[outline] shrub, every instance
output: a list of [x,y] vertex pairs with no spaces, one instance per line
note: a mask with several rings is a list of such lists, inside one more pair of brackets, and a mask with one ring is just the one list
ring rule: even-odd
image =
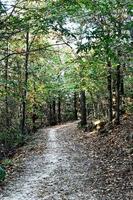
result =
[[23,138],[19,130],[15,129],[16,128],[12,128],[8,130],[0,133],[0,141],[8,147],[15,146],[19,144],[23,141]]
[[0,166],[0,182],[3,181],[4,181],[6,175],[6,171]]

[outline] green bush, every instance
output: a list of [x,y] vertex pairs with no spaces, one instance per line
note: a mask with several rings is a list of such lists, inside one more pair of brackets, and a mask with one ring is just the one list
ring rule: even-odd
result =
[[0,182],[3,181],[4,181],[6,175],[6,171],[0,166]]
[[129,104],[128,106],[127,104],[127,111],[131,113],[133,113],[133,105]]
[[19,145],[22,145],[24,140],[24,139],[19,130],[20,129],[13,128],[9,128],[11,129],[0,132],[0,143],[3,144],[4,147],[8,149],[15,147]]
[[13,161],[10,159],[5,159],[4,161],[3,159],[2,165],[5,167],[12,166],[13,165]]

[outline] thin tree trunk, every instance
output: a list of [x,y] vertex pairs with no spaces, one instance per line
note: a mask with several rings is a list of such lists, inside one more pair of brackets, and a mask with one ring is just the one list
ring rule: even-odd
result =
[[53,105],[52,103],[53,111],[53,125],[56,125],[57,124],[56,117],[56,102],[57,101],[53,100]]
[[95,119],[96,115],[96,108],[97,106],[94,98],[92,92],[89,92],[90,94],[91,99],[92,103],[92,108],[93,116]]
[[86,110],[86,98],[85,91],[81,91],[80,94],[80,105],[81,119],[81,123],[80,121],[81,125],[81,126],[85,126],[87,123]]
[[113,98],[112,91],[112,74],[111,70],[112,72],[111,67],[111,63],[109,60],[107,64],[108,68],[108,74],[107,78],[108,86],[108,90],[109,98],[108,96],[109,108],[109,121],[111,122],[113,118],[113,103],[112,96]]
[[[33,134],[36,130],[36,124],[37,116],[35,112],[33,110],[32,119],[32,128]],[[34,105],[33,106],[34,108]]]
[[118,65],[116,71],[117,75],[117,79],[116,92],[116,124],[119,125],[120,123],[120,102],[121,98],[120,91],[121,78],[120,73],[120,65]]
[[49,120],[49,125],[52,125],[52,107],[50,102],[49,104],[49,118],[48,116]]
[[77,109],[77,94],[78,93],[74,92],[74,120],[78,120]]
[[[34,96],[34,101],[33,108],[32,121],[32,131],[35,132],[36,130],[36,122],[37,118],[36,111],[36,105],[35,101],[36,103],[35,94]],[[33,80],[34,80],[33,84],[34,88],[34,93],[36,93],[36,87],[35,82],[35,78],[33,75]]]
[[61,121],[61,99],[59,95],[58,100],[58,122],[60,125]]
[[[21,66],[18,60],[16,62],[17,68],[18,78],[18,82],[19,96],[22,94],[22,79]],[[21,120],[22,109],[21,111],[22,106],[22,102],[19,102],[18,116],[18,119],[20,123],[18,124],[21,124],[22,118]]]
[[[117,65],[116,72],[116,79],[117,77],[116,86],[116,124],[119,125],[120,123],[120,114],[121,98],[121,58],[122,54],[121,52],[121,48],[118,48],[118,54],[119,64]],[[118,24],[118,36],[120,40],[121,37],[121,21],[119,21]]]
[[[6,120],[6,129],[10,128],[9,127],[9,113],[8,98],[8,70],[9,58],[7,55],[5,66],[5,108],[6,114],[5,112],[6,118],[5,122]],[[8,48],[7,46],[6,54],[8,55]]]
[[123,66],[122,65],[121,76],[121,83],[120,87],[121,99],[121,111],[123,115],[125,112],[125,104],[124,93],[125,95],[124,86],[124,76],[125,62]]
[[125,67],[125,63],[122,68],[123,68],[121,71],[121,95],[124,96],[124,73],[123,72]]
[[26,35],[26,49],[25,60],[24,69],[25,75],[24,79],[25,77],[24,84],[24,88],[22,100],[22,131],[21,129],[23,135],[25,133],[25,129],[26,115],[26,103],[27,91],[28,75],[28,70],[29,54],[29,32],[27,32]]

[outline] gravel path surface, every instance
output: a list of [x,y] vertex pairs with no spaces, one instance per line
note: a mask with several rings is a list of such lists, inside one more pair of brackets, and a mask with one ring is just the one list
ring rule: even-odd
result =
[[[2,194],[0,194],[0,199],[3,200],[60,200],[97,200],[92,193],[88,184],[88,179],[89,181],[91,170],[92,172],[91,165],[93,160],[89,158],[87,152],[87,148],[84,144],[80,143],[76,136],[76,128],[77,124],[69,124],[40,130],[32,142],[31,149],[27,151],[26,156],[23,160],[23,164],[22,171],[16,175],[14,179],[9,182]],[[33,148],[33,151],[30,150]],[[26,146],[25,149],[26,152]]]
[[130,143],[125,140],[126,136],[126,126],[127,122],[126,121],[124,127],[114,129],[108,136],[85,133],[77,129],[77,123],[71,123],[41,130],[37,132],[30,143],[20,149],[20,151],[15,155],[14,162],[16,165],[16,169],[10,178],[7,178],[6,185],[0,196],[0,200],[133,200],[132,183],[132,155],[126,150]]

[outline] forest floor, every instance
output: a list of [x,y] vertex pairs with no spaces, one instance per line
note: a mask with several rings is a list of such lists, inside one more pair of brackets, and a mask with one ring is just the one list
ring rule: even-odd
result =
[[123,120],[123,125],[113,128],[109,135],[105,134],[102,135],[94,132],[92,133],[85,133],[77,129],[77,123],[69,123],[67,124],[39,130],[35,135],[30,143],[19,149],[13,159],[14,165],[9,168],[10,172],[6,179],[4,187],[0,189],[0,199],[3,200],[129,200],[133,199],[132,186],[132,147],[133,123],[133,118]]

